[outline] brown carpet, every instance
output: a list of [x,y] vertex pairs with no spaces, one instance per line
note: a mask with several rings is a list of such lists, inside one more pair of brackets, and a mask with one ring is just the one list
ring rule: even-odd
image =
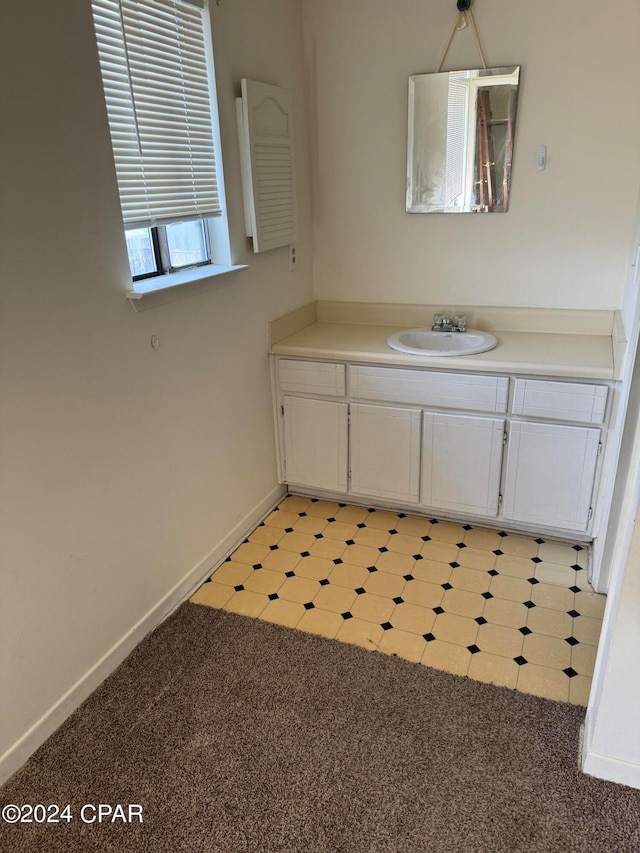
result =
[[[0,849],[4,853],[146,851],[338,853],[484,852],[640,851],[640,792],[583,776],[577,768],[578,735],[583,709],[452,676],[379,654],[205,607],[187,604],[155,631],[38,752],[0,793],[0,803],[71,803],[74,818],[69,824],[0,826]],[[83,803],[138,803],[143,805],[143,825],[83,825],[78,816]]]

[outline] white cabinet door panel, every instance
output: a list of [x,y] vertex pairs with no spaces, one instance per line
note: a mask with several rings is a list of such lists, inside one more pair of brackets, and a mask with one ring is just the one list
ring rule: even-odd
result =
[[285,396],[283,400],[284,420],[285,480],[289,483],[346,493],[348,474],[347,445],[348,421],[348,405],[343,403]]
[[350,447],[351,455],[351,489],[353,493],[389,498],[404,502],[417,502],[419,497],[420,422],[421,410],[404,408],[351,404],[351,421]]
[[505,420],[470,416],[446,415],[425,412],[423,424],[422,491],[421,503],[429,506],[495,517],[498,511],[504,430]]
[[518,422],[511,425],[507,458],[503,513],[505,518],[520,521],[571,530],[586,530],[588,523],[600,438],[600,430],[592,428]]

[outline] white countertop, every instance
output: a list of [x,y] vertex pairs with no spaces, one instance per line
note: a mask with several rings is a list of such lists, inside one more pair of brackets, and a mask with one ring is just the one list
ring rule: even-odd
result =
[[544,332],[492,331],[499,343],[492,351],[467,356],[439,357],[416,356],[397,352],[388,346],[387,339],[392,333],[402,330],[406,326],[315,322],[272,345],[270,352],[281,355],[417,367],[485,372],[504,372],[521,374],[610,380],[617,379],[611,336],[590,334],[565,334]]

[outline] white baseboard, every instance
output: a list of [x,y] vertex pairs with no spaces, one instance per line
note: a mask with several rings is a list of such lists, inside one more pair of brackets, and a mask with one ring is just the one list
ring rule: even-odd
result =
[[600,754],[592,751],[586,751],[583,755],[582,768],[583,772],[591,776],[640,789],[640,764],[628,762],[613,756]]
[[600,753],[590,747],[593,732],[591,720],[591,716],[588,712],[584,724],[581,730],[581,768],[584,773],[591,776],[636,788],[640,788],[640,764],[626,761],[617,757]]
[[286,492],[286,487],[279,485],[273,489],[201,560],[155,605],[108,651],[23,735],[0,758],[0,785],[4,784],[48,738],[122,662],[148,633],[152,631],[182,603],[186,600],[219,563],[227,557],[246,536],[272,509],[282,498]]

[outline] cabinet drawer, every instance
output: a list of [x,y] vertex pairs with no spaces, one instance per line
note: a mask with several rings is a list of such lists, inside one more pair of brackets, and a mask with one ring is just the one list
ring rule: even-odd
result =
[[419,370],[361,366],[350,366],[349,371],[351,394],[354,399],[391,401],[443,408],[499,413],[507,412],[508,381],[507,377],[494,377],[470,374],[442,373]]
[[516,379],[514,385],[513,414],[574,422],[603,424],[606,407],[608,388],[601,385],[522,379]]
[[286,392],[308,393],[318,395],[344,397],[346,390],[345,365],[325,362],[312,362],[297,360],[281,359],[278,363],[278,376],[280,390]]

